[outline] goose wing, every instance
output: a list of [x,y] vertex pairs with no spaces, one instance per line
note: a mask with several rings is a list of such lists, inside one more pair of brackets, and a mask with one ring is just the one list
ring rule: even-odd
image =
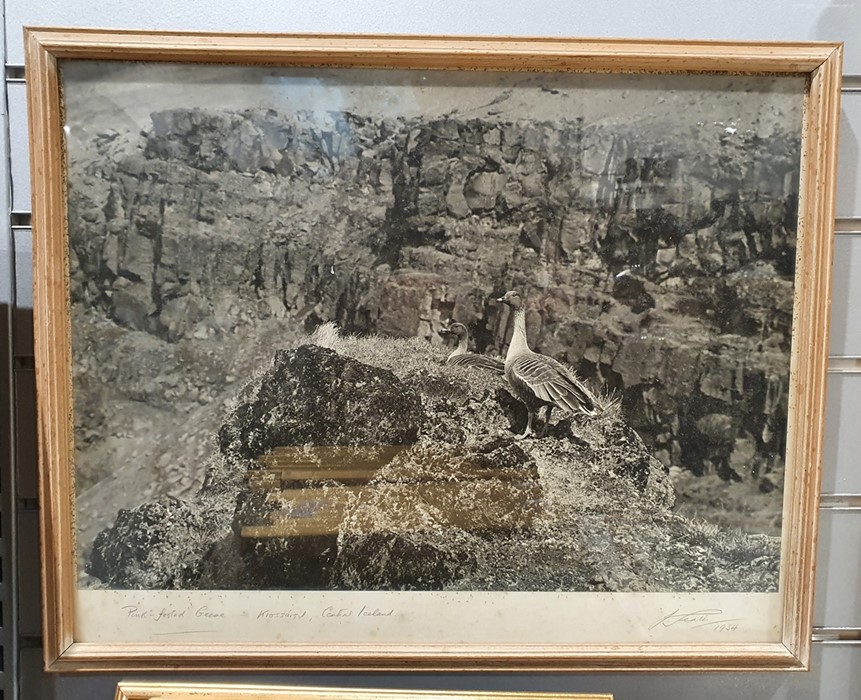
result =
[[596,412],[596,404],[590,392],[576,376],[562,364],[550,357],[535,353],[519,356],[512,364],[506,374],[511,383],[526,388],[542,401],[553,404],[562,409],[574,412],[583,412],[593,416]]
[[496,373],[500,375],[504,373],[504,364],[500,361],[493,358],[482,355],[471,353],[464,354],[453,356],[448,359],[448,364],[459,366],[465,366],[472,367]]

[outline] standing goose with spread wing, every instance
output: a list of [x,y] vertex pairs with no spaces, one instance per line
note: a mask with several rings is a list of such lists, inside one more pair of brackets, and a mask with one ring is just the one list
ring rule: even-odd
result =
[[498,301],[508,305],[514,312],[514,330],[504,363],[504,372],[516,398],[526,405],[528,412],[527,426],[521,437],[527,437],[533,434],[532,425],[535,416],[543,405],[546,409],[544,431],[548,425],[552,409],[556,407],[576,413],[580,412],[593,416],[599,411],[595,398],[582,382],[572,371],[553,358],[531,351],[527,342],[524,299],[518,291],[508,291]]

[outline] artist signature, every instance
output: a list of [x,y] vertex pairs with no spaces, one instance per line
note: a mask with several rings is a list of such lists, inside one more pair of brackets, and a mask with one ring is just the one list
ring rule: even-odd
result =
[[681,626],[693,629],[711,627],[716,631],[735,631],[738,627],[743,618],[733,618],[725,617],[724,611],[720,609],[703,609],[690,612],[682,612],[677,607],[675,611],[658,620],[650,626],[649,631],[658,627],[668,628],[675,626]]

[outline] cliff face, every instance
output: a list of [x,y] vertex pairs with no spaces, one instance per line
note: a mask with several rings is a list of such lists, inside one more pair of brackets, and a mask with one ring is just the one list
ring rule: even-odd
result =
[[[223,372],[189,376],[225,343],[241,354],[244,338],[257,357],[264,355],[255,337],[278,326],[288,340],[324,321],[335,321],[346,331],[423,337],[435,343],[440,322],[451,317],[469,325],[479,350],[502,352],[509,332],[508,314],[487,300],[515,287],[530,299],[529,329],[533,347],[571,363],[581,374],[620,392],[630,422],[663,463],[730,478],[759,477],[780,467],[787,396],[799,141],[789,134],[640,128],[622,124],[551,123],[462,118],[380,120],[349,113],[286,117],[271,111],[222,112],[174,110],[154,114],[136,149],[125,149],[115,134],[99,135],[93,158],[69,164],[76,174],[69,196],[73,303],[95,307],[122,331],[142,333],[166,348],[188,347],[189,361],[171,369],[177,403],[224,389]],[[99,368],[88,367],[88,382],[101,383]],[[90,331],[77,329],[78,346]]]
[[[719,332],[766,335],[787,330],[786,307],[735,314],[727,305],[761,292],[714,278],[745,272],[754,258],[784,281],[793,271],[798,142],[788,135],[715,137],[705,144],[698,133],[667,144],[665,133],[620,133],[620,127],[524,122],[501,124],[478,120],[368,121],[352,114],[335,115],[328,131],[269,112],[226,114],[181,110],[153,114],[153,126],[134,153],[116,154],[103,144],[103,158],[82,165],[86,182],[72,190],[73,246],[82,272],[75,293],[100,302],[122,323],[175,339],[212,314],[217,328],[231,323],[222,316],[285,314],[305,320],[314,312],[350,330],[375,331],[381,322],[404,335],[415,335],[415,319],[390,320],[395,287],[413,286],[439,301],[457,304],[461,314],[473,321],[484,317],[485,293],[502,284],[527,285],[529,291],[593,285],[641,312],[655,305],[644,285],[653,284],[660,290],[682,287],[691,297],[684,315],[712,314]],[[442,273],[450,288],[436,291],[441,281],[428,277],[390,279],[395,273]],[[608,288],[603,276],[625,271],[635,279]],[[577,273],[586,271],[598,284],[584,285]]]

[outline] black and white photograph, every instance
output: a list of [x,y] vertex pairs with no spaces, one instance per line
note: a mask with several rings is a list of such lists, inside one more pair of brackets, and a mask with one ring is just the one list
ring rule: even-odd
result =
[[80,589],[775,593],[779,587],[805,76],[791,75],[650,75],[217,66],[71,60],[60,65],[65,115],[78,585]]

